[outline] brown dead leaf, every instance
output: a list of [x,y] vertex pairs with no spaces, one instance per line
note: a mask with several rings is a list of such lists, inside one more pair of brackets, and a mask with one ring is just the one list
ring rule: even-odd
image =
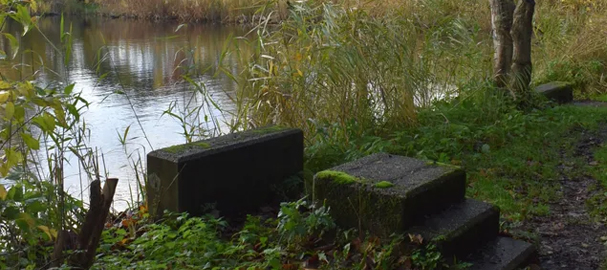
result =
[[351,244],[354,249],[355,250],[360,252],[361,250],[362,252],[361,248],[362,246],[362,242],[360,238],[354,238],[356,239],[352,240]]
[[284,264],[283,263],[282,268],[284,270],[298,270],[299,268],[300,267],[296,264],[288,263]]
[[319,268],[320,264],[320,262],[318,254],[314,254],[314,255],[307,259],[303,264],[303,268],[306,270],[315,270]]
[[408,234],[409,237],[411,242],[418,245],[422,245],[423,243],[423,237],[421,235],[417,234],[418,235]]

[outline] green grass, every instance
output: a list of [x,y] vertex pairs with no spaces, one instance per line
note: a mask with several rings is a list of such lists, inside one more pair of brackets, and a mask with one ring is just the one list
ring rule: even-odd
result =
[[607,191],[607,168],[607,144],[603,143],[594,153],[594,160],[595,164],[585,164],[584,168],[586,168],[591,172],[593,177],[598,180],[598,186],[594,187],[597,191],[595,195],[588,201],[588,207],[592,215],[598,219],[602,219],[603,217],[607,216]]
[[[439,137],[434,133],[439,131],[444,140],[444,146],[435,144],[434,148],[422,145],[413,147],[425,151],[426,156],[432,158],[441,158],[446,162],[462,165],[468,174],[468,196],[491,202],[499,206],[505,219],[515,222],[524,220],[532,215],[549,215],[548,203],[558,200],[559,178],[560,174],[559,165],[563,162],[575,163],[577,168],[585,168],[581,159],[573,158],[571,153],[584,131],[595,130],[607,115],[607,109],[585,107],[563,106],[525,113],[514,111],[504,114],[502,118],[489,125],[474,126],[470,124],[466,127],[467,133],[457,130],[450,132],[440,132],[439,127],[427,128],[428,134],[419,134],[418,137]],[[478,147],[474,147],[475,144],[490,144],[491,151],[484,151]],[[583,169],[572,172],[578,176],[582,175]],[[570,160],[563,160],[565,155]],[[452,119],[451,125],[456,125]]]
[[590,99],[592,99],[597,101],[606,102],[607,102],[607,94],[603,94],[601,95],[595,96]]
[[[309,168],[325,168],[378,152],[387,152],[436,161],[442,163],[460,166],[468,173],[468,183],[467,196],[491,202],[500,207],[504,219],[510,222],[520,222],[533,215],[542,216],[549,215],[549,203],[559,199],[559,178],[562,173],[568,173],[570,178],[583,174],[583,169],[566,172],[559,171],[559,165],[564,162],[573,164],[575,168],[586,168],[582,159],[573,157],[572,151],[584,132],[596,130],[607,116],[607,108],[599,108],[568,106],[546,107],[525,112],[516,109],[507,102],[496,96],[481,95],[473,98],[478,100],[466,100],[458,102],[439,104],[431,110],[420,111],[419,127],[396,132],[383,136],[365,136],[361,138],[349,138],[350,144],[341,148],[329,143],[322,143],[307,148],[307,164]],[[324,162],[312,160],[316,157],[331,157]],[[501,110],[501,113],[491,114],[487,110]]]

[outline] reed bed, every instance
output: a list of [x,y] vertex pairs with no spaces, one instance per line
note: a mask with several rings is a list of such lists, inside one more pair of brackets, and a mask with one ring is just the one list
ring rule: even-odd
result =
[[[363,3],[358,7],[351,1],[341,4],[319,1],[298,2],[288,10],[290,15],[279,26],[272,26],[269,19],[261,22],[254,30],[255,34],[247,38],[248,45],[241,45],[228,53],[240,55],[242,63],[248,67],[238,74],[230,74],[238,81],[240,88],[239,95],[234,98],[239,109],[232,124],[235,129],[267,125],[273,123],[303,128],[310,135],[327,134],[337,142],[348,143],[350,137],[360,137],[366,134],[389,133],[417,125],[417,113],[437,100],[466,99],[491,87],[493,49],[489,5],[484,0],[417,0],[400,4],[395,1],[382,2],[374,1]],[[603,1],[540,1],[537,6],[534,24],[533,53],[534,64],[533,85],[553,80],[574,81],[577,90],[576,94],[583,97],[603,93],[607,89],[604,77],[607,61],[607,31],[603,26],[607,19],[607,10]]]

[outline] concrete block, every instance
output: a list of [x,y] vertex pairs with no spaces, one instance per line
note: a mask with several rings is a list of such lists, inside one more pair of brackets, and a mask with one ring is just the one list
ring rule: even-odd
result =
[[483,246],[473,253],[467,258],[463,260],[472,264],[469,270],[512,270],[523,269],[530,264],[536,263],[538,260],[538,256],[536,248],[531,244],[523,241],[517,240],[507,237],[498,237]]
[[284,128],[273,126],[270,127],[245,131],[187,144],[173,146],[150,152],[147,156],[148,179],[146,185],[150,213],[156,217],[165,210],[176,212],[187,212],[193,215],[203,214],[211,205],[223,216],[233,216],[258,209],[275,198],[274,188],[281,185],[285,179],[298,175],[303,171],[303,132],[298,129]]
[[535,91],[543,95],[547,98],[555,101],[561,104],[573,102],[573,87],[571,83],[565,82],[556,81],[545,84],[536,87]]
[[463,256],[496,237],[499,231],[499,211],[496,207],[489,204],[471,199],[468,199],[463,202],[455,204],[437,214],[427,215],[406,232],[415,235],[421,235],[426,243],[433,240],[443,255],[448,258],[454,256]]
[[381,153],[368,156],[363,158],[316,174],[312,184],[313,198],[318,201],[325,201],[331,208],[331,214],[339,226],[350,228],[360,228],[379,235],[389,235],[396,232],[404,232],[418,217],[439,211],[454,203],[463,201],[465,193],[465,172],[457,167],[431,163],[424,161],[406,157]]

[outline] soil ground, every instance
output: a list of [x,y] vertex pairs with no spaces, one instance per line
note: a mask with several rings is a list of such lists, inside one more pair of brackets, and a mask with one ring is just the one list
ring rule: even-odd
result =
[[[577,130],[573,131],[581,137],[573,151],[561,151],[562,161],[559,167],[561,188],[560,192],[560,199],[550,205],[550,214],[543,217],[532,217],[524,227],[529,231],[537,234],[541,268],[547,270],[558,269],[581,270],[589,270],[600,269],[605,257],[605,248],[604,243],[607,238],[607,226],[602,222],[597,220],[590,215],[587,201],[599,192],[596,188],[600,183],[586,169],[575,166],[574,159],[580,159],[586,164],[597,166],[598,165],[594,158],[594,151],[600,147],[607,138],[607,123],[603,123],[597,131]],[[596,103],[582,105],[597,106]]]

